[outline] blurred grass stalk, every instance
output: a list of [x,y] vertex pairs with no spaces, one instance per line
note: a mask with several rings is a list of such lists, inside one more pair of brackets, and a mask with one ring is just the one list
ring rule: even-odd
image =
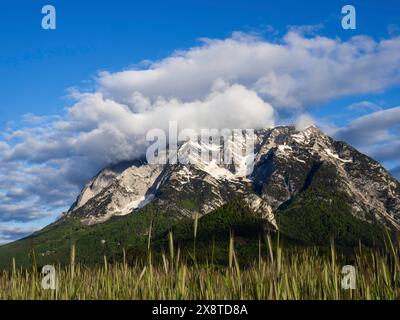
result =
[[335,300],[348,299],[400,299],[400,279],[399,244],[394,244],[389,238],[385,252],[363,250],[360,244],[353,263],[357,271],[356,290],[345,290],[341,288],[341,268],[346,259],[337,252],[333,239],[330,248],[330,255],[321,255],[316,248],[301,248],[285,250],[280,240],[273,246],[270,234],[265,237],[266,246],[264,250],[259,239],[259,255],[251,266],[241,267],[235,248],[235,239],[232,231],[228,245],[228,265],[224,267],[213,263],[214,251],[210,262],[198,263],[196,258],[197,219],[195,219],[193,238],[193,263],[184,259],[181,254],[181,249],[175,245],[172,230],[168,234],[168,254],[162,253],[162,264],[156,264],[152,261],[151,238],[152,225],[150,225],[148,239],[148,257],[147,262],[131,265],[127,264],[125,249],[123,249],[123,261],[109,263],[104,253],[104,266],[89,268],[77,263],[75,244],[71,246],[70,266],[65,268],[57,267],[57,293],[42,289],[40,285],[41,278],[37,271],[35,253],[32,249],[32,269],[18,268],[17,261],[13,258],[11,262],[11,271],[0,273],[0,299],[264,299],[268,300],[283,299],[331,299]]

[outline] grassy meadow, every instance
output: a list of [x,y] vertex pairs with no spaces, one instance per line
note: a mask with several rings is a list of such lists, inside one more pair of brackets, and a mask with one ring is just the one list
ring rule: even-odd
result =
[[121,261],[110,263],[106,255],[102,257],[103,264],[93,267],[85,267],[75,260],[76,247],[71,245],[70,262],[67,266],[56,265],[56,290],[44,290],[41,285],[42,276],[33,256],[32,268],[19,268],[14,259],[10,260],[11,269],[0,274],[0,299],[261,299],[265,300],[286,299],[391,299],[400,299],[400,274],[399,245],[389,241],[384,251],[372,251],[361,246],[355,250],[352,263],[356,270],[356,290],[344,290],[341,286],[342,275],[341,271],[344,264],[348,261],[346,257],[338,253],[332,241],[328,254],[323,254],[315,247],[301,248],[294,250],[286,250],[280,241],[273,242],[268,235],[263,242],[259,241],[259,257],[250,265],[242,267],[235,251],[235,239],[232,235],[227,243],[228,261],[226,266],[210,263],[196,263],[196,236],[197,224],[195,220],[193,247],[190,254],[190,259],[184,258],[180,248],[175,246],[172,233],[168,234],[169,244],[168,249],[161,253],[161,260],[155,264],[149,240],[147,261],[138,262],[134,264],[127,263],[124,249]]

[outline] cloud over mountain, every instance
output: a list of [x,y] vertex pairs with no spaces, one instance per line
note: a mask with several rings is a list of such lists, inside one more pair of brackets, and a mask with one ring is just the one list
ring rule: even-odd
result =
[[8,227],[0,224],[0,244],[6,243],[12,240],[13,240],[26,236],[30,235],[33,232],[37,230],[34,228],[26,227],[28,228],[14,227]]
[[[400,165],[400,107],[393,108],[377,111],[357,118],[348,124],[348,126],[334,130],[330,133],[336,137],[359,147],[363,151],[374,158],[382,162],[390,168]],[[398,167],[392,170],[392,173],[399,178],[400,174]]]
[[201,98],[207,94],[215,80],[219,78],[229,82],[241,84],[254,91],[276,108],[302,108],[331,99],[349,95],[376,92],[398,83],[400,79],[400,38],[376,41],[366,36],[356,36],[345,42],[340,40],[317,36],[309,38],[290,30],[279,42],[268,42],[256,37],[236,32],[231,38],[222,40],[204,39],[200,46],[176,53],[172,56],[152,64],[147,70],[130,70],[114,73],[102,72],[99,77],[100,90],[105,96],[129,105],[133,109],[141,108],[135,99],[135,93],[139,92],[150,99],[156,99],[160,96],[177,98],[183,101],[189,101]]
[[[307,109],[330,100],[353,95],[379,92],[400,83],[400,38],[385,39],[378,41],[365,36],[358,36],[345,41],[318,36],[308,38],[291,30],[279,41],[271,42],[253,35],[237,33],[226,39],[205,39],[196,47],[177,52],[164,59],[150,64],[147,68],[128,70],[114,73],[102,72],[97,77],[96,87],[90,92],[72,92],[74,102],[62,115],[41,117],[27,115],[18,127],[5,131],[0,142],[0,221],[12,221],[23,222],[52,216],[69,205],[81,187],[90,177],[107,164],[129,159],[144,154],[147,144],[145,138],[146,132],[153,128],[167,129],[169,121],[177,120],[180,128],[255,128],[272,126],[283,112],[296,115],[306,113]],[[377,144],[397,133],[398,107],[390,110],[380,111],[356,120],[346,128],[338,129],[336,134],[358,145],[371,141]],[[394,129],[386,130],[383,122],[378,126],[375,116]],[[299,121],[300,126],[313,120],[303,116]]]

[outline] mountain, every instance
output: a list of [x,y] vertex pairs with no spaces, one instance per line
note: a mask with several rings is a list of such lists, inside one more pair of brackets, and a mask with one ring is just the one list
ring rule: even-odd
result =
[[[293,126],[280,126],[275,128],[256,130],[254,136],[254,161],[241,153],[246,143],[245,138],[239,136],[223,147],[236,156],[231,164],[199,156],[199,150],[206,150],[212,153],[222,147],[207,141],[187,141],[179,145],[178,152],[181,161],[191,164],[149,164],[143,158],[110,166],[99,172],[83,189],[76,201],[60,220],[32,236],[0,248],[0,262],[16,252],[27,252],[27,247],[35,246],[48,256],[61,259],[71,242],[81,242],[83,251],[90,257],[91,251],[87,248],[97,247],[103,237],[110,239],[110,247],[129,246],[133,255],[138,254],[148,231],[149,223],[156,223],[153,230],[155,238],[162,237],[170,227],[178,230],[177,238],[186,239],[189,235],[181,230],[188,230],[195,213],[199,213],[203,222],[214,227],[208,230],[213,235],[218,234],[218,225],[224,225],[219,216],[227,215],[227,220],[241,229],[236,222],[252,227],[243,230],[268,230],[272,232],[278,231],[295,243],[325,245],[333,237],[344,246],[354,246],[360,241],[367,245],[373,246],[381,242],[384,229],[390,232],[400,232],[400,183],[394,178],[377,162],[342,141],[336,141],[314,126],[299,131]],[[249,212],[258,219],[255,227],[253,218],[247,216]],[[240,217],[233,212],[245,212]]]
[[[345,143],[334,140],[312,125],[303,131],[298,131],[292,126],[284,126],[271,129],[259,130],[255,132],[255,152],[254,171],[247,173],[246,168],[246,161],[241,159],[230,166],[202,159],[196,151],[206,148],[211,151],[215,146],[201,142],[188,141],[180,146],[178,153],[185,155],[191,159],[190,165],[155,165],[147,164],[144,160],[129,164],[114,166],[104,169],[87,184],[66,216],[79,217],[83,223],[90,225],[103,222],[114,216],[126,215],[145,206],[154,201],[160,209],[174,212],[188,217],[197,212],[206,214],[218,208],[236,196],[243,196],[254,211],[261,210],[268,221],[278,229],[275,210],[286,206],[295,198],[309,188],[320,171],[331,168],[335,177],[330,188],[335,188],[346,196],[353,215],[361,220],[370,222],[375,221],[400,231],[400,184],[379,163],[364,155]],[[240,149],[244,142],[240,140],[231,149]],[[319,199],[316,193],[316,200],[328,202],[333,200],[328,198]]]

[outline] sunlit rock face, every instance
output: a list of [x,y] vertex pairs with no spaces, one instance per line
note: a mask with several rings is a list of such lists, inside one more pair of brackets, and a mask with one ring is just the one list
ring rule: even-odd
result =
[[[400,231],[400,183],[377,162],[363,154],[344,142],[334,140],[313,125],[299,131],[293,126],[281,126],[270,129],[256,130],[254,137],[254,161],[252,170],[248,170],[248,159],[244,156],[238,156],[229,166],[218,159],[205,159],[197,155],[197,151],[206,149],[211,152],[222,146],[208,143],[188,141],[179,145],[178,153],[183,162],[191,164],[149,164],[143,160],[136,160],[119,164],[105,168],[86,185],[66,216],[79,217],[85,224],[94,224],[103,222],[114,216],[131,214],[150,203],[154,204],[161,210],[184,216],[192,216],[194,212],[208,213],[238,196],[242,196],[253,210],[261,212],[266,219],[278,229],[274,211],[307,189],[319,169],[326,167],[334,168],[335,175],[332,182],[336,189],[347,194],[353,215],[362,220],[370,222],[376,221]],[[239,138],[235,143],[225,146],[235,153],[243,145]],[[327,198],[321,199],[321,195],[315,194],[316,201],[331,201]]]

